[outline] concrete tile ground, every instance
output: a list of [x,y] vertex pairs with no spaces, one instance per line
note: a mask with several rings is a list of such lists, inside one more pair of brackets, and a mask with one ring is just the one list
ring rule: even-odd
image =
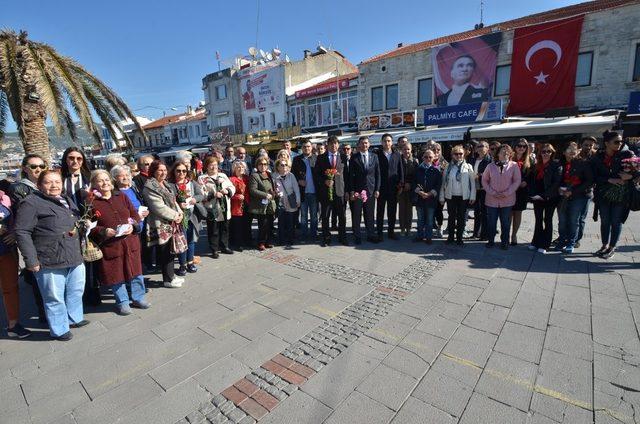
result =
[[[582,246],[572,255],[530,253],[523,244],[504,252],[471,240],[463,248],[444,246],[439,240],[430,247],[405,239],[355,247],[302,245],[286,251],[276,247],[270,256],[247,252],[212,260],[205,255],[198,274],[189,275],[183,289],[164,289],[150,276],[152,308],[123,318],[113,313],[113,298],[107,293],[102,307],[86,312],[91,325],[74,331],[76,337],[69,343],[50,342],[45,329],[33,319],[33,306],[28,288],[21,285],[22,309],[36,335],[23,341],[0,339],[0,423],[130,423],[221,422],[230,416],[242,423],[262,422],[283,423],[583,423],[633,423],[640,404],[640,338],[637,333],[640,310],[640,217],[632,213],[624,228],[618,256],[607,262],[590,255],[599,247],[598,226],[589,220]],[[352,320],[371,321],[366,331],[349,334],[341,351],[335,352],[319,343],[341,312],[414,269],[423,261],[438,261],[442,265],[434,275],[417,276],[416,286],[403,293],[378,316],[371,310]],[[237,383],[281,352],[291,351],[304,338],[317,346],[304,366],[281,373],[268,392],[260,390],[238,407],[217,395],[232,385],[253,393],[252,383]],[[532,212],[527,211],[518,239],[531,239]],[[328,364],[312,360],[313,354]],[[296,387],[285,378],[296,379]]]

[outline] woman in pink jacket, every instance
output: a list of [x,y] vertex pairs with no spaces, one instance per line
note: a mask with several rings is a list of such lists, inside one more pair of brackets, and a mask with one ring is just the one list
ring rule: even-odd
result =
[[521,182],[520,169],[516,162],[510,160],[512,156],[513,152],[510,146],[506,144],[500,147],[497,156],[497,160],[488,165],[482,176],[482,184],[486,193],[485,204],[487,208],[488,234],[488,242],[486,246],[490,248],[494,246],[494,240],[496,233],[497,220],[500,219],[501,229],[501,249],[507,250],[509,241],[509,234],[511,222],[511,210],[515,203],[516,199],[516,192]]

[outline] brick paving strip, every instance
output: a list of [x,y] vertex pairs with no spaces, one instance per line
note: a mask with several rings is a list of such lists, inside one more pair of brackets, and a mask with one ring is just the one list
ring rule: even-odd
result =
[[374,286],[370,292],[332,318],[327,321],[220,393],[201,405],[196,411],[179,420],[176,424],[225,423],[251,424],[256,422],[269,413],[330,362],[337,357],[388,314],[391,309],[423,284],[444,264],[440,261],[419,259],[393,277],[384,277],[368,272],[276,251],[264,253],[249,253],[261,258],[310,272],[327,274],[338,280]]

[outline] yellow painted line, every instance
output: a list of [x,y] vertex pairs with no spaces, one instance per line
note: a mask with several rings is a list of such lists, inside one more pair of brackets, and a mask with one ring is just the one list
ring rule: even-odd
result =
[[[494,369],[484,368],[484,372],[492,376],[513,384],[530,389],[530,390],[561,401],[567,404],[581,408],[589,411],[593,411],[593,406],[591,403],[575,399],[558,391],[547,388],[537,384],[535,385],[528,381],[509,374]],[[442,352],[441,356],[451,361],[461,365],[481,370],[483,369],[480,365],[472,361]],[[601,411],[619,420],[624,422],[633,420],[632,418],[621,413],[607,408],[597,408],[596,411]]]
[[311,309],[326,315],[332,318],[338,315],[340,313],[329,309],[322,307],[318,305],[314,305],[309,308]]

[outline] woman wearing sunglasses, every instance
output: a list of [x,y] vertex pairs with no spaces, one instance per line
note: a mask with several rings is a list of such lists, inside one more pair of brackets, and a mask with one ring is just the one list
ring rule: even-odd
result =
[[624,165],[623,160],[635,157],[631,151],[623,148],[623,140],[619,133],[612,131],[606,131],[603,136],[604,148],[596,154],[593,160],[595,172],[596,192],[595,203],[601,219],[600,227],[602,246],[595,254],[605,259],[613,258],[622,230],[622,226],[629,214],[628,197],[630,182],[638,174]]
[[531,154],[530,145],[525,138],[520,138],[514,145],[514,152],[512,160],[518,165],[520,171],[521,181],[520,185],[516,193],[516,200],[511,212],[512,218],[511,246],[516,246],[518,241],[517,234],[521,224],[522,218],[522,212],[527,209],[529,194],[528,183],[533,161]]
[[529,194],[534,206],[535,226],[533,239],[529,248],[531,250],[536,250],[540,253],[546,253],[551,243],[553,234],[553,217],[559,198],[559,191],[562,175],[562,168],[559,161],[552,159],[556,151],[551,144],[545,142],[540,149],[540,154],[537,158],[535,167],[532,171],[529,178]]
[[454,242],[454,233],[457,245],[463,245],[462,238],[466,222],[465,217],[467,208],[475,202],[476,196],[475,175],[474,177],[473,167],[464,160],[465,151],[462,145],[457,145],[452,148],[452,154],[451,161],[444,172],[440,194],[440,203],[444,204],[446,199],[448,214],[448,237],[446,242],[450,244]]

